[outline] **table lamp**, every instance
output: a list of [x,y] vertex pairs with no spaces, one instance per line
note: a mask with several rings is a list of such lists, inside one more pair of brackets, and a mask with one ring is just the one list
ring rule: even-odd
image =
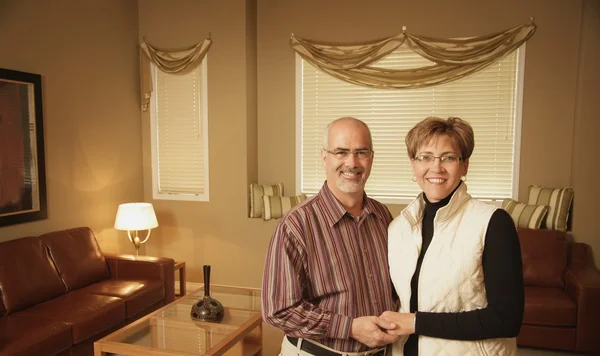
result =
[[[114,226],[115,229],[120,230],[127,231],[129,240],[133,243],[136,249],[136,255],[139,255],[139,247],[149,239],[151,233],[151,229],[158,227],[158,223],[152,204],[148,203],[128,203],[124,204],[120,204],[118,208]],[[142,240],[138,235],[138,231],[147,230],[146,235]]]

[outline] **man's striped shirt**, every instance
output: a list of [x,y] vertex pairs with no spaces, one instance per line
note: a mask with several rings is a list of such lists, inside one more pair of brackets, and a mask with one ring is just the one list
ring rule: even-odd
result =
[[292,210],[281,219],[273,235],[267,254],[263,279],[262,311],[265,322],[283,330],[289,336],[313,339],[329,347],[342,352],[360,352],[370,350],[367,346],[349,337],[352,319],[363,316],[379,316],[383,311],[394,309],[387,256],[387,228],[392,219],[390,212],[384,205],[364,195],[363,207],[359,218],[354,218],[336,199],[325,182],[320,192]]

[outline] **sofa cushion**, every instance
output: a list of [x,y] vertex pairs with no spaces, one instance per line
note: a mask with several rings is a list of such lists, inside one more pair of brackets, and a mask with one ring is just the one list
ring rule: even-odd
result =
[[71,326],[65,322],[44,318],[37,316],[24,315],[23,313],[17,313],[6,316],[0,319],[0,355],[20,355],[24,356],[35,355],[53,355],[62,351],[70,348],[72,344],[71,331]]
[[157,303],[161,302],[164,297],[164,283],[160,280],[134,280],[112,279],[107,279],[83,288],[77,291],[77,293],[83,293],[103,295],[118,297],[124,300],[126,305],[126,317],[131,318],[140,312]]
[[542,222],[545,218],[548,210],[548,206],[540,205],[527,205],[508,198],[503,200],[502,207],[504,209],[509,213],[517,227],[523,227],[535,229],[540,228]]
[[564,327],[572,327],[576,325],[577,321],[577,304],[568,295],[564,289],[559,288],[537,287],[525,287],[525,305],[523,323],[526,324]]
[[117,325],[126,318],[125,304],[124,300],[116,297],[83,293],[76,291],[37,305],[21,312],[32,316],[40,316],[46,318],[62,321],[70,324],[72,328],[72,337],[73,343],[78,343],[101,333],[107,329]]
[[[575,350],[577,337],[577,328],[561,328],[549,326],[522,324],[519,334],[517,337],[517,346],[528,346],[548,349],[567,350]],[[557,352],[547,352],[540,351],[540,354],[558,356],[561,354]],[[526,354],[524,350],[519,349],[517,353],[519,355]],[[571,352],[565,355],[579,355]],[[532,354],[533,355],[540,355],[538,354]]]
[[49,256],[46,248],[41,239],[34,237],[27,237],[0,243],[0,316],[15,312],[36,304],[56,297],[66,292],[65,287],[54,265]]
[[258,218],[262,217],[263,205],[263,196],[283,196],[283,183],[279,183],[274,185],[262,185],[251,183],[250,186],[250,211],[249,218]]
[[529,187],[528,204],[541,205],[546,205],[549,207],[547,215],[541,227],[547,229],[563,231],[567,231],[567,223],[570,209],[574,194],[573,189],[569,187],[563,188],[550,188],[533,185]]
[[524,286],[552,287],[564,288],[565,282],[565,272],[567,261],[568,243],[566,237],[566,233],[553,230],[546,230],[522,228],[517,228],[520,242],[523,265]]
[[304,193],[296,196],[291,197],[279,196],[263,196],[263,211],[262,215],[264,220],[276,219],[280,218],[284,215],[295,206],[304,201],[307,197]]
[[109,271],[104,257],[93,233],[88,227],[82,227],[48,233],[41,236],[48,248],[68,291],[72,291],[110,277]]

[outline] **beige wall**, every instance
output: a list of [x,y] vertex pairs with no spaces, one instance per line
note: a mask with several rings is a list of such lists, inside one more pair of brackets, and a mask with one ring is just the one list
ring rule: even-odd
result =
[[596,267],[600,269],[600,236],[598,232],[596,211],[600,197],[600,186],[597,182],[600,166],[596,163],[600,145],[597,138],[600,130],[600,2],[596,0],[584,0],[581,40],[578,77],[578,84],[576,89],[575,124],[573,147],[571,157],[571,183],[575,191],[572,226],[575,239],[589,244],[594,252]]
[[[44,2],[11,0],[0,3],[0,44],[9,54],[0,56],[0,66],[44,74],[44,103],[49,212],[49,220],[0,228],[0,240],[79,225],[91,225],[109,249],[131,252],[131,246],[122,243],[125,237],[111,228],[117,203],[151,198],[148,115],[139,122],[137,41],[143,36],[157,46],[176,47],[199,41],[211,32],[214,42],[209,52],[209,132],[211,200],[207,202],[154,201],[160,223],[144,252],[187,261],[190,281],[200,282],[202,264],[213,264],[213,281],[259,287],[265,250],[276,222],[247,218],[247,182],[267,183],[284,182],[288,196],[295,193],[295,119],[294,54],[289,45],[289,34],[332,41],[360,41],[397,33],[403,24],[414,33],[435,36],[468,36],[498,31],[527,21],[534,15],[539,29],[527,46],[520,197],[524,201],[528,184],[575,187],[574,237],[600,249],[592,221],[593,199],[598,197],[598,188],[591,182],[598,170],[590,161],[598,146],[592,133],[597,132],[598,23],[597,4],[593,1],[507,1],[501,4],[465,1],[427,3],[386,1],[330,1],[324,6],[317,0],[300,2],[229,0],[227,8],[219,1],[140,1],[136,9],[134,2],[112,1],[64,1],[50,6]],[[392,213],[397,214],[403,206],[391,206]]]
[[[176,48],[199,42],[211,32],[214,43],[208,53],[208,90],[210,185],[210,202],[183,202],[163,200],[153,200],[160,226],[150,239],[146,252],[152,255],[163,255],[186,261],[189,281],[202,282],[202,266],[209,263],[212,267],[211,280],[215,283],[260,287],[263,263],[267,244],[276,222],[248,218],[248,183],[257,179],[256,54],[256,27],[255,2],[244,0],[229,0],[225,7],[220,0],[167,2],[160,0],[139,0],[139,35],[147,37],[148,42],[157,46]],[[144,112],[144,170],[145,198],[152,201],[149,135],[148,130],[149,116]]]
[[[293,186],[295,180],[294,149],[295,132],[294,127],[294,54],[289,45],[290,32],[302,37],[331,41],[358,41],[384,37],[398,33],[404,24],[413,33],[437,37],[461,37],[488,34],[527,22],[532,15],[539,28],[527,45],[523,117],[520,198],[525,199],[528,185],[534,183],[552,186],[564,186],[570,183],[570,160],[573,128],[581,7],[581,1],[505,1],[501,3],[464,1],[429,1],[425,2],[375,1],[367,3],[360,1],[334,1],[321,8],[319,0],[309,0],[301,2],[283,2],[275,0],[266,0],[259,3],[258,23],[259,79],[259,180],[271,178],[284,182],[286,186]],[[561,56],[555,55],[558,41],[561,47]],[[269,149],[271,145],[277,146],[278,150]]]
[[96,233],[103,249],[114,252],[129,251],[130,243],[124,244],[126,237],[112,228],[118,203],[142,199],[141,128],[138,99],[137,10],[135,2],[117,0],[95,1],[66,0],[62,1],[4,0],[0,2],[0,68],[42,74],[44,129],[48,210],[48,219],[0,228],[0,241],[78,226],[90,226]]
[[[176,47],[199,41],[211,31],[214,42],[208,54],[209,100],[210,202],[154,201],[160,225],[147,247],[147,253],[165,255],[187,261],[190,281],[202,281],[201,265],[212,264],[214,282],[259,286],[265,250],[276,223],[247,218],[247,183],[255,181],[266,183],[284,182],[287,195],[295,194],[295,89],[294,54],[289,45],[289,34],[329,41],[360,41],[397,33],[405,24],[411,32],[425,35],[455,37],[485,34],[521,24],[534,15],[539,29],[527,46],[527,53],[522,133],[520,199],[526,199],[528,185],[568,186],[572,179],[571,157],[572,153],[582,5],[582,1],[508,1],[499,6],[488,3],[466,1],[452,2],[436,1],[425,6],[418,2],[374,1],[367,5],[361,1],[330,1],[324,6],[317,0],[297,2],[236,0],[229,2],[226,8],[217,1],[178,1],[167,4],[157,0],[139,1],[139,34],[157,46]],[[145,198],[151,201],[150,159],[147,125],[149,118],[144,114],[144,166]],[[556,55],[556,41],[560,41],[562,55]],[[392,213],[397,214],[403,206],[391,206]]]
[[[595,180],[600,170],[591,157],[598,151],[599,144],[595,136],[598,132],[598,6],[596,1],[586,1],[586,14],[582,17],[583,1],[549,0],[510,0],[499,2],[462,0],[449,2],[440,0],[424,1],[331,1],[307,0],[300,2],[286,2],[274,0],[261,0],[258,9],[258,133],[259,181],[281,181],[288,187],[294,187],[295,181],[294,145],[295,139],[295,101],[294,54],[289,45],[289,34],[314,39],[343,42],[367,40],[397,34],[404,24],[410,32],[436,37],[458,37],[488,34],[527,22],[534,16],[538,29],[526,46],[526,57],[519,194],[520,201],[527,201],[528,185],[535,184],[553,187],[574,186],[575,194],[574,233],[575,239],[593,245],[596,251],[596,265],[600,267],[600,241],[593,221],[594,203],[600,196]],[[389,206],[395,216],[402,206]]]
[[[595,202],[600,196],[595,180],[600,170],[594,160],[598,147],[599,18],[597,0],[467,1],[412,1],[305,0],[301,2],[274,0],[227,0],[227,7],[222,0],[132,1],[113,0],[95,1],[67,0],[50,2],[31,0],[0,0],[0,67],[42,74],[49,216],[48,220],[0,228],[0,241],[85,224],[96,230],[104,250],[133,252],[123,233],[111,229],[118,203],[144,199],[154,202],[160,225],[144,248],[146,254],[170,256],[187,262],[189,281],[202,282],[202,264],[213,265],[212,282],[259,287],[266,248],[276,222],[248,218],[248,182],[272,183],[284,182],[287,195],[295,194],[295,90],[294,54],[289,45],[290,34],[329,41],[361,41],[398,33],[405,24],[410,32],[431,36],[454,37],[486,34],[524,23],[533,15],[539,29],[527,45],[521,157],[520,200],[526,200],[528,184],[575,187],[574,239],[589,243],[596,251],[596,265],[600,265],[600,243],[594,222]],[[181,47],[205,38],[211,31],[214,42],[208,54],[208,89],[210,172],[210,202],[152,201],[148,115],[139,111],[137,42],[143,36],[159,47]],[[403,206],[390,206],[395,216]]]
[[[210,202],[183,202],[152,199],[149,135],[149,114],[143,114],[144,192],[147,201],[153,201],[160,225],[149,241],[146,252],[151,255],[163,255],[186,261],[188,281],[202,282],[202,265],[211,264],[211,283],[257,287],[261,285],[263,263],[267,245],[276,222],[248,218],[248,183],[257,181],[258,169],[257,159],[256,2],[252,0],[228,0],[226,8],[220,0],[167,2],[160,0],[139,0],[139,35],[147,37],[148,42],[157,46],[176,48],[200,41],[211,32],[214,42],[208,53],[208,91],[210,186]],[[264,333],[264,355],[276,355],[282,335],[280,331],[265,324]]]

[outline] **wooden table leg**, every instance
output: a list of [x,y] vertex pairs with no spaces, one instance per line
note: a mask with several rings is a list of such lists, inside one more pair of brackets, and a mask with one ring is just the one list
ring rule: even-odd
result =
[[186,293],[186,269],[185,262],[176,262],[174,266],[175,271],[179,271],[179,296],[184,296]]

